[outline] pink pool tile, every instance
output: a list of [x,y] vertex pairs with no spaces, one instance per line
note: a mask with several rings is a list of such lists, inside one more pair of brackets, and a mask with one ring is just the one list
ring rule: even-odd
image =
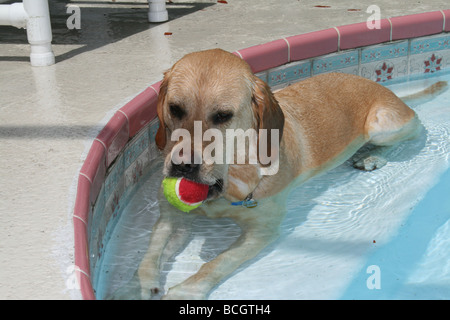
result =
[[333,29],[328,29],[304,34],[290,37],[285,39],[289,42],[290,50],[290,60],[293,61],[301,60],[310,58],[338,51],[338,33],[336,29],[332,28]]
[[151,90],[152,89],[159,95],[160,88],[162,81],[162,80],[160,81],[155,83],[150,86]]
[[238,51],[234,51],[236,52],[232,52],[232,54],[240,58],[242,58]]
[[240,55],[251,67],[253,72],[255,73],[279,66],[285,64],[289,62],[289,51],[287,43],[285,40],[277,40],[265,44],[252,47],[237,51]]
[[73,215],[86,223],[88,222],[88,218],[90,205],[90,194],[91,184],[89,180],[83,175],[79,175],[77,189],[77,193],[75,202],[74,211]]
[[436,11],[432,12],[396,17],[390,18],[392,25],[392,40],[396,40],[403,39],[419,37],[438,33],[442,32],[443,28],[443,17],[442,12]]
[[102,143],[96,140],[94,140],[91,147],[89,152],[81,169],[80,174],[85,176],[91,183],[90,195],[90,199],[91,203],[94,203],[97,197],[103,183],[105,179],[106,169],[106,154],[105,149]]
[[339,31],[340,37],[340,49],[342,50],[359,47],[382,43],[390,40],[390,24],[387,19],[379,20],[380,28],[369,29],[366,22],[348,25],[337,27]]
[[74,228],[77,232],[75,232],[74,236],[74,240],[75,248],[78,248],[75,252],[75,265],[81,270],[88,275],[90,274],[90,270],[88,252],[87,231],[87,227],[85,223],[74,216],[73,220]]
[[159,92],[159,82],[146,89],[134,98],[123,107],[119,110],[127,116],[129,125],[129,137],[132,137],[147,124],[156,116],[156,105],[158,96],[157,92]]
[[444,31],[449,32],[450,32],[450,9],[446,9],[448,10],[442,10],[443,16],[444,14],[445,20]]
[[75,270],[74,270],[77,282],[80,287],[80,290],[84,299],[91,300],[95,299],[95,297],[90,279],[90,270],[88,252],[87,229],[86,224],[77,218],[75,216],[73,219],[75,234],[74,232],[75,254]]
[[79,283],[81,293],[84,300],[96,300],[90,279],[89,277],[79,270],[75,270],[78,283]]

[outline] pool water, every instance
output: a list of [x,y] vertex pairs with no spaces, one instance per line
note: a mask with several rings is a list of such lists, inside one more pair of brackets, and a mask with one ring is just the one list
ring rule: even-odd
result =
[[[450,299],[450,89],[435,98],[418,102],[412,105],[427,131],[416,140],[403,143],[387,153],[388,165],[372,172],[364,172],[354,169],[348,162],[296,188],[289,196],[287,216],[281,226],[281,236],[277,241],[265,249],[253,260],[245,264],[223,282],[210,294],[209,299]],[[147,248],[151,229],[159,214],[156,196],[161,180],[162,160],[153,163],[135,189],[128,197],[128,204],[124,207],[120,217],[107,231],[111,236],[95,278],[94,288],[98,299],[107,298],[112,292],[128,283]],[[215,220],[199,217],[194,223],[190,243],[173,259],[163,266],[162,276],[165,281],[165,290],[194,274],[204,262],[208,261],[227,248],[240,234],[240,228],[228,219]],[[438,76],[404,81],[387,86],[401,97],[420,90],[440,80],[450,81],[450,73],[442,73]]]

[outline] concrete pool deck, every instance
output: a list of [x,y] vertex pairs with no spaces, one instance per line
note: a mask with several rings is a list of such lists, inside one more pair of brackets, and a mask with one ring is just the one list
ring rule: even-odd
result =
[[[160,80],[163,72],[186,53],[218,47],[232,51],[290,36],[347,24],[366,21],[371,15],[365,11],[371,5],[377,5],[381,11],[381,18],[448,9],[448,0],[418,1],[361,1],[357,3],[348,0],[311,2],[292,0],[283,0],[283,6],[276,0],[228,0],[227,5],[214,1],[176,1],[168,6],[170,21],[154,25],[147,22],[147,1],[69,1],[55,0],[50,3],[53,31],[53,49],[56,56],[56,64],[49,67],[31,67],[29,63],[29,49],[24,30],[0,26],[0,216],[0,299],[62,299],[81,298],[73,283],[73,240],[72,213],[78,173],[92,141],[115,110],[146,87]],[[67,30],[66,22],[70,15],[66,13],[66,4],[78,5],[81,10],[81,30]],[[331,7],[319,9],[318,5]],[[0,1],[7,4],[15,1]]]

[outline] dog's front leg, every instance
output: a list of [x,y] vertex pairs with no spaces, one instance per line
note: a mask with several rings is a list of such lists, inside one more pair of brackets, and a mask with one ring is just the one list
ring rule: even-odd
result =
[[160,202],[160,216],[153,228],[148,249],[141,262],[136,274],[139,280],[142,300],[160,296],[163,292],[160,281],[161,277],[160,272],[162,264],[173,256],[185,243],[189,237],[190,233],[191,223],[195,219],[195,215],[191,214],[184,214],[174,208],[168,204]]
[[[254,211],[259,214],[244,221],[239,221],[242,229],[242,235],[227,250],[220,254],[214,259],[204,264],[197,273],[193,275],[183,282],[169,289],[168,293],[162,299],[206,299],[208,294],[216,285],[233,272],[241,265],[245,262],[253,258],[263,249],[279,237],[279,226],[285,211],[271,212],[272,218],[262,217],[268,213]],[[242,213],[248,217],[250,209],[244,208],[246,212]]]
[[162,264],[173,256],[185,243],[189,239],[191,224],[195,217],[193,214],[184,214],[170,206],[165,199],[159,198],[160,210],[160,217],[152,228],[148,248],[137,270],[130,281],[125,285],[120,288],[109,297],[109,299],[157,299],[164,293],[161,287],[161,276],[160,272]]
[[278,234],[274,233],[264,236],[259,235],[257,230],[246,230],[229,249],[219,255],[211,261],[204,264],[198,272],[183,282],[169,289],[168,293],[162,299],[206,299],[209,292],[224,278],[232,273],[242,264],[248,260],[253,258],[264,248],[275,239],[277,238]]

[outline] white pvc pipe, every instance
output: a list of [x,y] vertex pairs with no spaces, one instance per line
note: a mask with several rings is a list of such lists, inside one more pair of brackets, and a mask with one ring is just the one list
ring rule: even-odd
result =
[[25,28],[27,21],[28,17],[25,11],[22,3],[15,3],[8,5],[0,5],[0,25],[10,25],[19,28]]
[[51,47],[52,35],[48,2],[48,0],[23,0],[24,8],[28,15],[27,32],[28,40],[31,46],[31,51],[30,60],[32,66],[47,66],[55,63],[55,57]]
[[16,3],[8,5],[0,5],[0,25],[11,25],[20,28],[26,28],[28,41],[30,43],[31,47],[30,61],[32,66],[47,66],[55,63],[55,57],[51,47],[52,35],[49,10],[48,4],[48,0],[23,0],[23,3]]
[[151,22],[163,22],[168,20],[168,12],[166,8],[166,5],[165,0],[148,0],[149,6],[148,17],[148,21]]

